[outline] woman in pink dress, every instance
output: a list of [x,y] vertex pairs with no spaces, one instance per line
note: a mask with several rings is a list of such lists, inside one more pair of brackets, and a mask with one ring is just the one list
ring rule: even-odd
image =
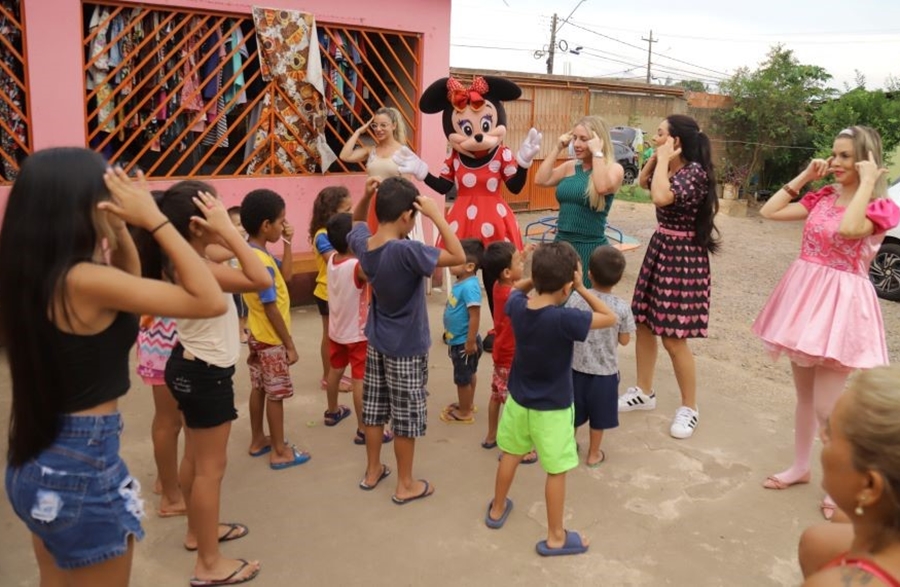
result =
[[[761,214],[770,220],[805,220],[800,256],[789,268],[775,289],[752,327],[773,357],[786,354],[791,362],[797,397],[795,417],[795,454],[792,467],[768,477],[762,485],[768,489],[783,489],[810,480],[810,456],[817,429],[825,423],[851,371],[888,364],[888,359],[880,307],[873,287],[868,278],[868,268],[887,230],[899,223],[900,209],[887,197],[879,133],[869,127],[854,126],[840,132],[834,141],[831,158],[814,159],[803,172],[778,191],[761,209]],[[831,173],[836,181],[793,202],[805,184],[822,178]],[[820,506],[826,519],[830,519],[835,510],[834,501],[826,495]]]

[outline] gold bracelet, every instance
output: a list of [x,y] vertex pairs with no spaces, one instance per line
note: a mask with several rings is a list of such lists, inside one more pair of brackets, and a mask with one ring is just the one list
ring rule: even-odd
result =
[[785,184],[782,189],[788,193],[791,197],[792,200],[800,197],[800,194],[788,184]]

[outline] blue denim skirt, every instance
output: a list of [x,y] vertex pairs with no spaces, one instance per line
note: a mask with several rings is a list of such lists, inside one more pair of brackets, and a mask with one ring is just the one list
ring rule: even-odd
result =
[[40,538],[60,569],[73,569],[92,565],[126,554],[129,534],[140,540],[145,535],[139,520],[144,516],[138,481],[131,476],[118,454],[123,421],[119,413],[101,416],[63,416],[60,420],[60,432],[54,443],[32,460],[19,467],[6,467],[6,490],[15,513],[36,536]]

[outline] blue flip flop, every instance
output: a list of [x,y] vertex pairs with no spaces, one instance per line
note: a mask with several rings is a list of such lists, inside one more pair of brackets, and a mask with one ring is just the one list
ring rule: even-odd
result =
[[566,530],[566,539],[564,545],[559,548],[549,548],[547,544],[546,540],[539,541],[536,545],[536,550],[539,555],[544,556],[554,556],[584,554],[588,549],[588,546],[583,545],[580,534],[578,532]]
[[499,519],[494,519],[490,517],[490,512],[493,505],[493,499],[489,502],[485,516],[485,523],[488,528],[495,529],[499,529],[503,527],[513,507],[513,503],[510,498],[506,498],[505,503],[505,510]]
[[292,448],[294,459],[290,461],[279,463],[270,463],[270,468],[274,470],[280,470],[304,464],[311,459],[311,455],[307,452],[301,451],[295,447],[290,447]]
[[272,451],[271,445],[268,445],[256,451],[251,451],[247,453],[252,457],[257,457],[264,456]]
[[339,405],[336,412],[330,412],[326,410],[324,413],[324,422],[325,426],[331,427],[335,426],[343,420],[351,415],[352,411],[347,406]]

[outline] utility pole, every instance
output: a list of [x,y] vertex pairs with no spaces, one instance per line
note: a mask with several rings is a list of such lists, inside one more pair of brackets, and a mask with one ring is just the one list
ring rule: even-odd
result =
[[551,38],[548,53],[548,57],[546,62],[547,66],[547,73],[552,75],[554,64],[554,57],[556,45],[557,19],[558,18],[556,13],[554,13],[552,18],[551,29]]
[[654,39],[652,31],[651,29],[649,38],[642,38],[642,40],[648,42],[648,55],[647,62],[646,81],[647,85],[651,83],[651,64],[652,48],[652,44],[658,41],[658,39]]

